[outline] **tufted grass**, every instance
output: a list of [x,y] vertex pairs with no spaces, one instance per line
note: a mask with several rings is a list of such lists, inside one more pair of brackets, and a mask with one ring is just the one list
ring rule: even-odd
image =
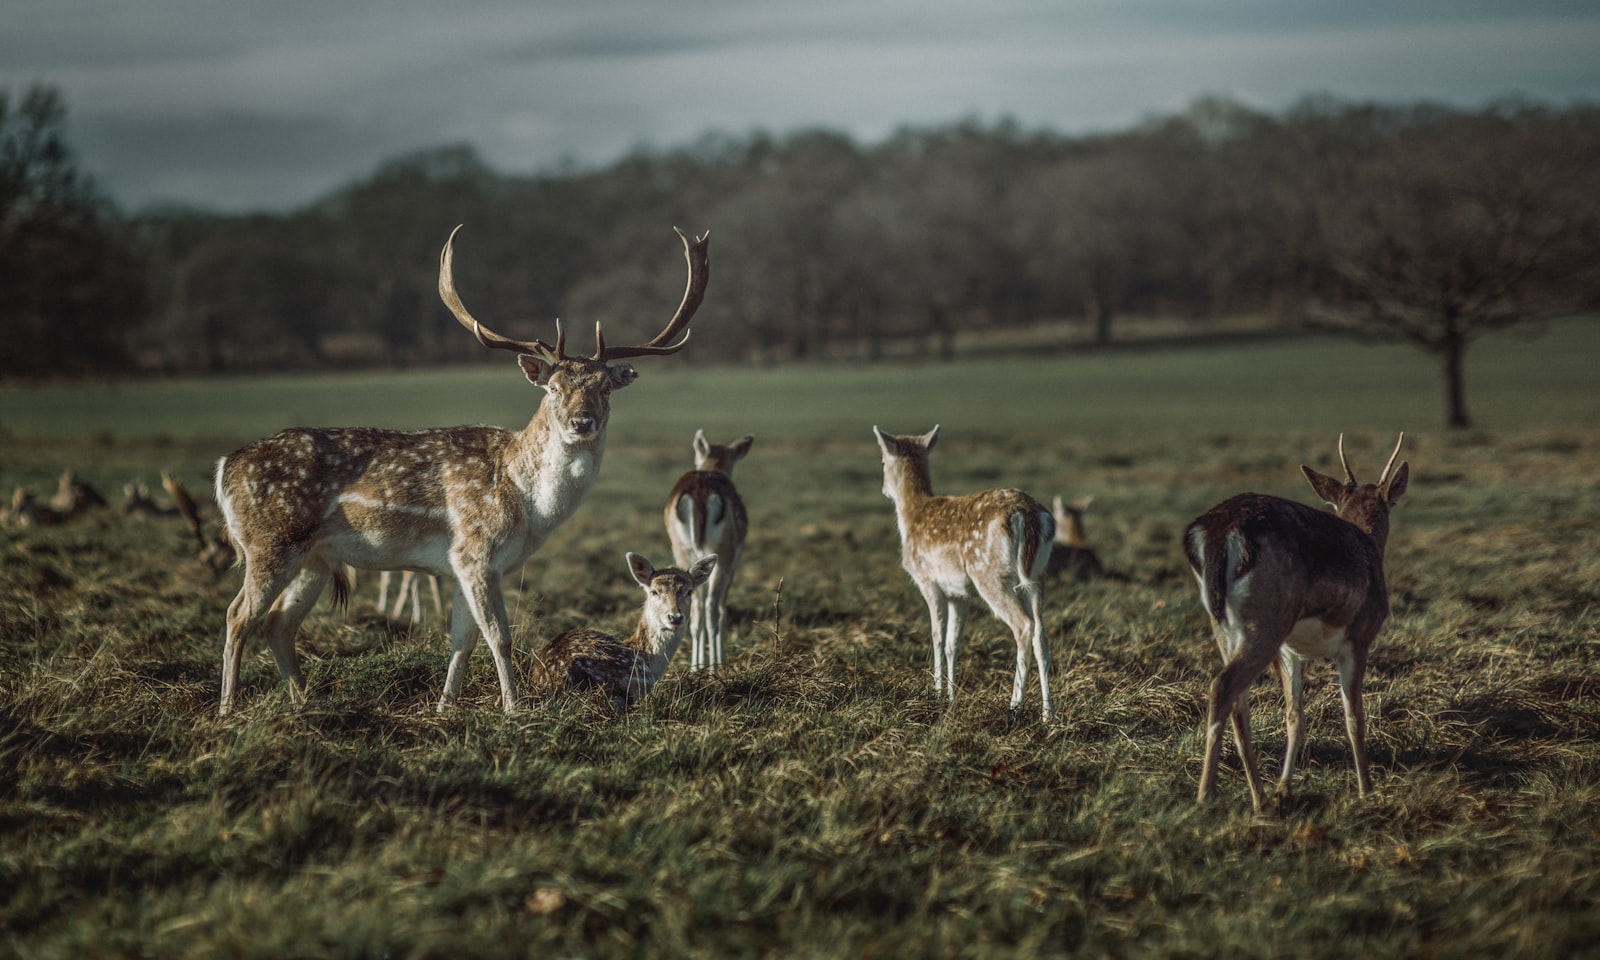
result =
[[[1593,375],[1569,357],[1593,332],[1564,328],[1478,369],[1480,433],[1434,432],[1431,381],[1399,377],[1409,354],[1311,342],[1212,352],[967,362],[949,366],[746,371],[650,369],[618,402],[604,475],[587,505],[509,586],[518,653],[580,621],[623,630],[638,603],[622,553],[668,556],[658,502],[687,463],[693,428],[758,437],[737,478],[752,512],[752,539],[733,591],[732,669],[722,678],[690,676],[677,663],[649,701],[624,718],[582,697],[536,701],[505,719],[486,654],[477,655],[458,710],[433,714],[449,645],[440,618],[394,625],[376,611],[369,579],[346,612],[318,608],[301,635],[312,701],[292,709],[264,649],[247,655],[238,714],[216,719],[221,621],[240,574],[211,585],[175,521],[100,512],[60,527],[0,534],[0,955],[35,956],[1284,956],[1567,956],[1600,942],[1600,486]],[[1296,465],[1330,465],[1341,427],[1359,474],[1375,472],[1401,426],[1414,475],[1388,549],[1395,611],[1369,668],[1370,742],[1377,796],[1356,798],[1331,669],[1310,671],[1306,754],[1287,816],[1256,819],[1229,747],[1216,805],[1194,807],[1203,696],[1217,660],[1176,541],[1185,521],[1220,498],[1247,488],[1310,500]],[[1094,499],[1088,530],[1113,580],[1051,587],[1046,604],[1060,720],[1041,725],[1034,691],[1019,714],[1008,712],[1011,642],[991,617],[973,616],[959,663],[961,700],[948,708],[932,696],[925,609],[903,572],[869,426],[916,431],[943,422],[933,481],[949,493],[1001,484]],[[230,421],[190,383],[149,387],[144,421],[117,409],[104,422],[26,417],[53,395],[3,393],[0,483],[42,486],[73,465],[108,493],[166,467],[203,492],[210,463],[236,443],[289,422],[353,422],[378,410],[340,405],[387,384],[375,378],[238,383],[255,405]],[[512,370],[409,375],[410,419],[519,421],[532,398]],[[1270,774],[1283,739],[1276,686],[1264,680],[1254,691],[1256,735]],[[1334,359],[1365,392],[1345,398],[1317,375]],[[1262,363],[1284,375],[1248,385]]]

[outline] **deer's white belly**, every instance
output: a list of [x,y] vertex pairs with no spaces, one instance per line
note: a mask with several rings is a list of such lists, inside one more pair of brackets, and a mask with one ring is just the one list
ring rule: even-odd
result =
[[1285,641],[1285,645],[1295,653],[1304,658],[1334,659],[1345,644],[1346,631],[1344,627],[1331,625],[1317,618],[1306,618],[1296,622]]

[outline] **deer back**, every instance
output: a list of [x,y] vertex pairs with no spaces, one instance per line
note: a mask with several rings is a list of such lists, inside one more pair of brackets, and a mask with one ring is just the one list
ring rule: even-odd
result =
[[524,500],[506,456],[514,435],[497,427],[462,427],[408,432],[366,428],[290,429],[245,446],[219,463],[216,494],[234,540],[249,554],[268,544],[322,545],[332,559],[367,568],[441,567],[452,544],[469,539],[502,545],[526,519]]
[[1190,523],[1184,535],[1186,558],[1203,585],[1207,610],[1217,623],[1227,623],[1234,611],[1245,617],[1267,616],[1290,623],[1312,617],[1337,628],[1360,624],[1375,632],[1389,613],[1381,549],[1368,533],[1337,516],[1281,497],[1249,493],[1227,499]]
[[748,518],[746,509],[731,479],[722,472],[696,470],[684,474],[675,485],[669,495],[665,509],[666,524],[673,539],[697,553],[713,552],[724,553],[742,545],[748,532]]
[[932,572],[934,567],[961,573],[973,579],[989,576],[1002,569],[1014,568],[1026,579],[1036,579],[1044,573],[1042,561],[1054,536],[1054,523],[1049,510],[1028,494],[1017,489],[997,489],[961,496],[937,496],[924,499],[907,512],[903,540],[903,563],[914,576],[920,571]]

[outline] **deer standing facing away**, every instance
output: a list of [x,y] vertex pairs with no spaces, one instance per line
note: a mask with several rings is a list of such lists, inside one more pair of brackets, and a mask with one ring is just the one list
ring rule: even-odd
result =
[[939,426],[920,436],[890,436],[873,426],[883,456],[884,495],[894,501],[902,544],[902,564],[922,593],[931,615],[935,690],[955,701],[955,660],[970,593],[975,591],[1013,632],[1017,649],[1011,708],[1019,707],[1024,697],[1030,647],[1038,668],[1043,718],[1048,722],[1054,715],[1049,683],[1049,654],[1042,622],[1042,578],[1049,561],[1055,525],[1050,511],[1024,491],[1000,488],[962,496],[936,496],[932,493],[928,455],[938,440]]
[[682,639],[691,599],[712,575],[719,559],[713,554],[700,559],[685,570],[670,567],[655,569],[646,558],[631,552],[625,555],[633,578],[645,590],[646,599],[634,632],[624,640],[589,628],[575,628],[555,636],[537,658],[530,679],[530,693],[544,696],[563,690],[601,689],[608,695],[615,710],[622,712],[647,695],[664,674]]
[[451,616],[452,652],[438,710],[443,711],[456,699],[481,632],[495,661],[504,711],[515,710],[517,699],[502,579],[521,565],[581,504],[599,475],[613,392],[635,381],[636,370],[618,359],[677,353],[689,339],[686,326],[703,299],[708,274],[707,235],[692,241],[679,231],[688,267],[688,285],[675,315],[651,341],[638,346],[608,346],[596,324],[597,352],[590,358],[568,357],[559,321],[555,344],[508,339],[480,323],[467,311],[454,288],[453,231],[440,256],[439,295],[460,323],[488,348],[513,351],[527,380],[545,390],[537,411],[521,432],[490,426],[464,426],[415,431],[362,428],[289,429],[221,458],[216,471],[217,500],[245,566],[244,584],[228,611],[220,709],[226,715],[233,705],[246,639],[262,631],[295,700],[303,699],[305,686],[293,644],[296,630],[341,564],[372,570],[411,569],[452,578],[457,585]]
[[1067,575],[1079,583],[1099,579],[1104,575],[1104,569],[1095,551],[1088,545],[1083,524],[1083,516],[1092,502],[1093,496],[1066,504],[1059,495],[1053,498],[1052,515],[1056,526],[1054,542],[1047,571],[1047,580]]
[[1188,524],[1183,543],[1226,666],[1211,685],[1203,764],[1197,798],[1202,803],[1213,795],[1224,721],[1229,715],[1256,813],[1263,809],[1265,798],[1249,728],[1248,687],[1271,664],[1279,675],[1287,703],[1286,750],[1275,796],[1281,810],[1289,801],[1294,762],[1302,741],[1304,660],[1330,659],[1338,671],[1342,704],[1360,795],[1370,795],[1362,686],[1369,648],[1390,612],[1383,562],[1391,509],[1407,488],[1409,469],[1404,461],[1395,468],[1403,433],[1376,484],[1358,484],[1339,440],[1344,482],[1302,466],[1302,471],[1318,496],[1333,508],[1335,515],[1280,497],[1247,493],[1226,500]]
[[748,528],[746,509],[731,479],[735,464],[747,455],[755,438],[747,435],[728,445],[710,443],[703,431],[697,431],[693,442],[695,469],[682,475],[670,494],[663,512],[675,562],[686,569],[703,557],[714,556],[718,559],[710,578],[694,594],[690,617],[691,669],[716,671],[723,667],[727,593],[739,562]]

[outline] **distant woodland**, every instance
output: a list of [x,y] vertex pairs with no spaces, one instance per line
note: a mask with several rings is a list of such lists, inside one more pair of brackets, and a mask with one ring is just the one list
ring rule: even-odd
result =
[[1119,132],[1074,137],[1004,121],[904,129],[873,145],[825,130],[707,137],[678,149],[636,153],[605,167],[524,175],[494,171],[464,144],[394,158],[366,178],[297,211],[236,216],[186,208],[121,212],[80,171],[65,135],[66,103],[49,86],[0,93],[0,378],[146,372],[208,372],[473,361],[486,354],[438,302],[437,253],[457,223],[456,281],[472,312],[508,334],[550,338],[560,316],[581,346],[598,320],[614,343],[656,330],[676,305],[685,278],[680,246],[670,227],[713,232],[710,292],[695,322],[694,360],[762,362],[901,354],[949,355],[956,334],[1062,326],[1083,343],[1114,342],[1128,318],[1158,316],[1189,322],[1240,316],[1416,345],[1438,359],[1449,422],[1466,424],[1459,364],[1480,333],[1594,308],[1600,291],[1600,107],[1505,100],[1476,110],[1307,99],[1276,115],[1215,98]]

